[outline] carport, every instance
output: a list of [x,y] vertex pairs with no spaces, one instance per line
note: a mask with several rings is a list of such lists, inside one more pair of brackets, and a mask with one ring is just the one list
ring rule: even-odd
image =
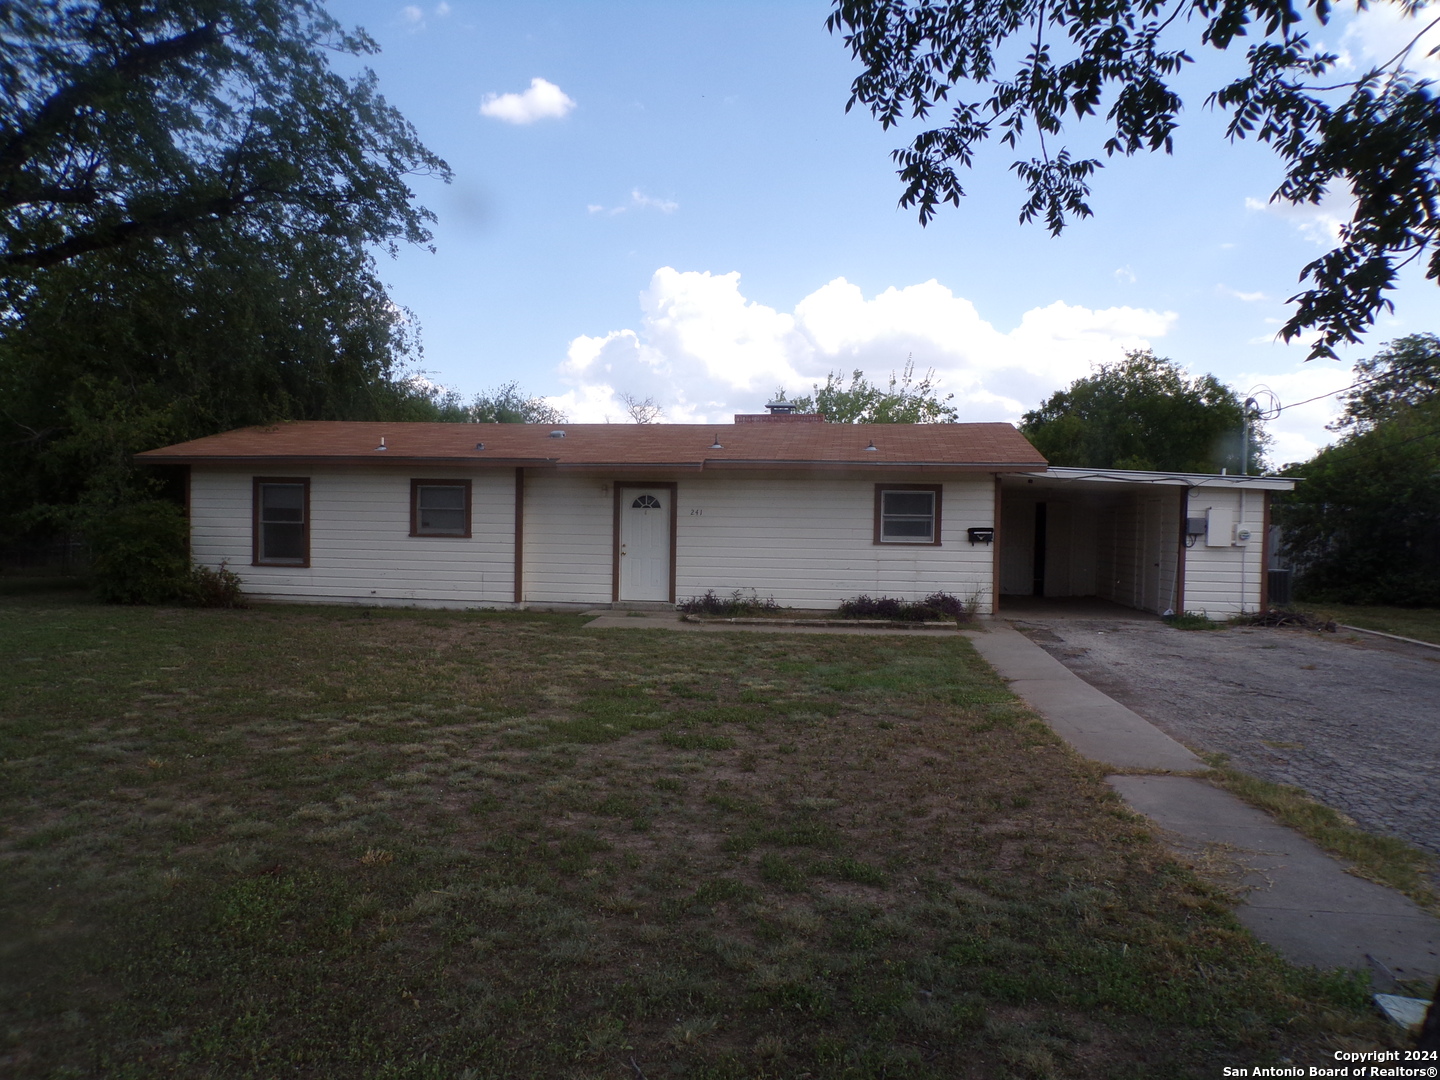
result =
[[1271,492],[1294,489],[1293,479],[1052,467],[1039,474],[1001,474],[997,491],[996,577],[1001,611],[1006,597],[1096,598],[1151,613],[1191,610],[1220,618],[1266,605],[1267,542]]

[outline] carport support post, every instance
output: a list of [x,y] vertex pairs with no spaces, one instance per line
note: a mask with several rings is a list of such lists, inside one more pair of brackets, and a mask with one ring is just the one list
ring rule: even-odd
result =
[[1179,488],[1179,530],[1176,572],[1174,613],[1177,617],[1184,612],[1187,544],[1187,531],[1189,508],[1189,497],[1192,489],[1188,484]]
[[1001,568],[1001,530],[1002,484],[1001,474],[994,475],[994,493],[992,551],[992,585],[991,589],[992,603],[991,617],[998,615],[1000,608],[999,591]]
[[1259,611],[1264,612],[1269,610],[1269,578],[1270,556],[1271,492],[1267,490],[1262,492],[1262,528],[1261,533],[1262,541],[1259,598],[1260,596]]

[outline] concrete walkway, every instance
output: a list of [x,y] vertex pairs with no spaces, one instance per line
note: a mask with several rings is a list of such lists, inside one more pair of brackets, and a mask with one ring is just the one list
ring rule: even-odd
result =
[[1313,843],[1227,792],[1193,776],[1173,775],[1205,768],[1190,751],[1127,708],[1098,691],[1013,628],[997,622],[987,632],[968,635],[978,651],[1053,728],[1082,755],[1115,768],[1153,775],[1113,775],[1108,780],[1133,809],[1153,819],[1167,834],[1172,846],[1188,856],[1216,852],[1237,868],[1244,893],[1236,915],[1258,937],[1293,962],[1323,968],[1366,968],[1370,956],[1399,978],[1433,982],[1440,974],[1440,921],[1397,892],[1356,877]]

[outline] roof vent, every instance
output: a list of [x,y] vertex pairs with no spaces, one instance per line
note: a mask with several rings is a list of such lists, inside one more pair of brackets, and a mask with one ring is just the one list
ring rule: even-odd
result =
[[563,430],[558,429],[556,430],[552,430],[549,434],[549,438],[562,439],[566,436],[566,432]]
[[873,438],[871,438],[869,445],[864,449],[868,452],[878,452],[878,448],[874,445]]
[[386,437],[382,435],[378,446],[373,449],[376,451],[384,451],[388,449],[386,445]]
[[477,451],[485,450],[485,444],[482,442],[477,442],[474,449]]
[[779,400],[766,403],[766,408],[771,415],[789,415],[795,413],[798,407],[796,403],[783,400]]
[[715,450],[725,449],[720,442],[717,431],[714,441],[708,449]]

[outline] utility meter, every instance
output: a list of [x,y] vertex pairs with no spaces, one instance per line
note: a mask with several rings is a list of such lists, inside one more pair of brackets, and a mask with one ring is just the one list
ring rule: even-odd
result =
[[1237,546],[1245,545],[1251,539],[1252,533],[1248,527],[1237,525],[1235,529],[1235,535],[1234,544]]

